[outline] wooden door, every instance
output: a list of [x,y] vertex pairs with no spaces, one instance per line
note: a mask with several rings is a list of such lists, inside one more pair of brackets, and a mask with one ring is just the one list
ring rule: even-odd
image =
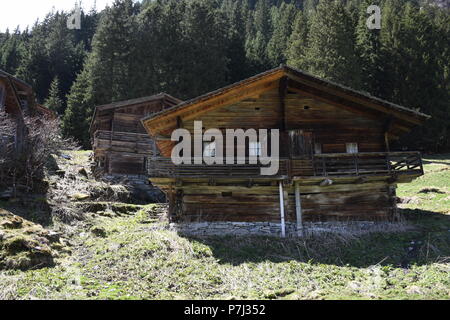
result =
[[313,136],[312,132],[306,132],[302,130],[289,130],[290,144],[290,152],[291,158],[304,159],[312,159],[313,153]]

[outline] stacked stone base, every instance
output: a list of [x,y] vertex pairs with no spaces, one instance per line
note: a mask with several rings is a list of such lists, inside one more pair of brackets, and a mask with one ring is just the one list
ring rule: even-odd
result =
[[[179,232],[180,234],[192,236],[224,236],[228,235],[241,236],[281,236],[281,224],[269,222],[195,222],[191,223],[170,223],[170,229]],[[354,221],[350,222],[310,222],[304,223],[303,228],[298,229],[296,223],[285,223],[286,237],[296,237],[324,233],[362,234],[371,232],[388,231],[404,227],[394,224],[386,222],[381,223],[368,221]]]

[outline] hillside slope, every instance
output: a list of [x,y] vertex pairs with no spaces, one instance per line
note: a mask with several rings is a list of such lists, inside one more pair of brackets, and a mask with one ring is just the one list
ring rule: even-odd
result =
[[329,235],[304,239],[282,239],[261,237],[236,239],[232,237],[184,238],[168,229],[163,217],[165,208],[160,205],[138,206],[116,202],[83,200],[78,212],[84,219],[67,227],[71,253],[58,256],[53,267],[27,271],[9,270],[0,271],[0,299],[218,299],[242,298],[247,299],[450,299],[450,158],[450,154],[425,158],[425,175],[410,184],[400,185],[398,193],[401,209],[410,231],[371,234],[360,236]]

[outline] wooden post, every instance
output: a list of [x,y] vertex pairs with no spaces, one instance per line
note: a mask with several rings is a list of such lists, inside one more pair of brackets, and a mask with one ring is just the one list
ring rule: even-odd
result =
[[389,136],[388,132],[385,132],[384,135],[385,146],[385,150],[386,152],[390,152],[389,137]]
[[295,182],[295,194],[296,210],[297,230],[298,236],[303,236],[303,222],[302,217],[301,198],[299,184],[298,182]]
[[285,229],[285,219],[284,204],[284,200],[283,183],[281,180],[279,183],[279,197],[280,207],[281,225],[281,237],[284,238],[285,238],[286,234]]

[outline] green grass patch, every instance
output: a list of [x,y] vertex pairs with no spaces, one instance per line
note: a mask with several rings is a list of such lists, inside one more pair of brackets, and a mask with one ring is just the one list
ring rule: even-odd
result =
[[0,298],[19,299],[234,299],[450,299],[450,223],[448,195],[450,155],[425,158],[425,175],[409,184],[399,185],[398,197],[416,199],[407,203],[400,204],[403,216],[412,227],[410,231],[393,233],[376,233],[355,237],[331,235],[304,239],[282,239],[271,237],[251,237],[247,238],[225,237],[193,238],[183,237],[172,231],[151,212],[157,211],[155,206],[136,207],[128,214],[109,216],[93,215],[92,219],[72,234],[73,255],[60,258],[54,267],[37,270],[0,272]]

